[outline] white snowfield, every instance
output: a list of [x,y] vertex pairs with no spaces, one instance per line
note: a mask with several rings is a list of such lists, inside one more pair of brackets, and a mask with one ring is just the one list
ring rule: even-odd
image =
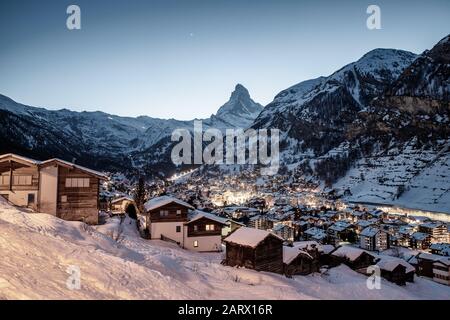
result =
[[[49,215],[23,212],[0,199],[0,299],[450,299],[450,288],[419,277],[415,283],[401,287],[383,280],[381,290],[368,290],[366,284],[366,278],[343,266],[332,269],[323,274],[295,277],[291,279],[278,275],[228,267],[221,265],[222,254],[213,253],[209,254],[189,252],[169,243],[141,239],[132,221],[126,218],[122,224],[118,219],[110,219],[107,224],[94,228],[78,222],[67,222]],[[71,265],[80,268],[81,289],[70,289],[66,284],[70,276],[67,270]]]

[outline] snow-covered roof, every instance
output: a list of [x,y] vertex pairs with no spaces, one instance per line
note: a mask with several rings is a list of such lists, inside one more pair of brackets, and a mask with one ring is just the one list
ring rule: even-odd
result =
[[320,229],[316,227],[313,227],[305,231],[305,235],[306,234],[317,240],[319,240],[323,239],[328,236],[327,235],[326,232],[322,229]]
[[93,175],[99,178],[104,180],[108,179],[108,177],[102,173],[98,171],[87,168],[67,161],[61,159],[55,158],[47,160],[40,162],[39,166],[43,166],[52,163],[57,163],[57,164],[71,168],[75,168],[85,172],[85,173]]
[[450,252],[450,243],[435,243],[430,246],[430,249],[438,251],[445,253]]
[[329,227],[329,229],[339,232],[343,231],[350,227],[352,225],[344,221],[338,221]]
[[144,207],[146,212],[157,209],[158,208],[171,203],[175,203],[193,210],[195,208],[189,204],[188,203],[173,197],[167,196],[159,196],[161,197],[154,198],[148,201],[144,204]]
[[324,254],[328,254],[332,252],[335,248],[333,245],[327,244],[328,245],[323,245],[322,248]]
[[435,263],[441,263],[445,265],[446,266],[450,266],[450,258],[448,257],[441,257],[440,259],[434,262]]
[[128,196],[122,196],[122,197],[115,199],[111,201],[112,204],[126,200],[129,201],[134,201],[134,199],[132,197]]
[[36,160],[26,157],[11,153],[6,154],[0,155],[0,160],[4,159],[5,158],[10,158],[15,159],[29,163],[35,165],[37,165],[41,163],[41,161]]
[[269,236],[272,236],[283,241],[281,237],[267,231],[256,229],[255,228],[241,227],[232,233],[231,235],[224,239],[224,241],[254,248]]
[[296,258],[300,255],[306,256],[307,257],[311,259],[314,259],[308,253],[299,249],[295,247],[283,246],[283,263],[288,264],[290,263]]
[[380,269],[388,271],[392,271],[399,265],[403,265],[406,269],[406,273],[413,272],[415,272],[415,268],[410,264],[402,259],[388,256],[379,256],[380,258],[376,265],[380,267]]
[[429,235],[425,233],[419,232],[415,232],[410,236],[416,240],[422,241],[426,239]]
[[369,237],[374,237],[380,230],[379,228],[375,227],[368,227],[363,230],[362,231],[360,235],[362,236]]
[[[350,261],[354,261],[358,258],[364,253],[367,253],[366,251],[361,249],[349,246],[341,246],[333,252],[331,253],[332,255],[349,259]],[[369,253],[368,254],[373,256],[373,255]]]
[[253,221],[261,219],[268,219],[264,216],[260,215],[257,215],[253,216],[249,218],[251,220],[249,221]]
[[228,220],[228,219],[223,218],[219,217],[216,215],[198,210],[196,210],[191,213],[190,213],[188,217],[189,221],[185,224],[188,224],[197,220],[204,218],[223,224],[227,224]]
[[422,252],[416,256],[418,260],[419,259],[434,261],[438,261],[445,257],[439,255],[433,254]]
[[365,227],[369,226],[373,223],[371,221],[365,220],[360,220],[356,223],[358,226]]
[[108,177],[102,173],[98,171],[93,170],[67,161],[56,158],[51,159],[43,161],[36,160],[18,155],[16,154],[8,153],[10,154],[6,154],[0,155],[0,160],[7,158],[11,158],[14,159],[34,165],[43,166],[55,162],[64,166],[72,168],[76,168],[87,173],[95,176],[101,179],[108,179]]
[[293,243],[293,247],[303,250],[307,250],[311,249],[316,248],[320,251],[322,251],[322,245],[315,241],[298,241],[300,242],[295,242]]
[[434,221],[436,222],[428,222],[420,225],[420,227],[431,228],[431,229],[434,228],[439,227],[445,224],[442,222],[438,222]]

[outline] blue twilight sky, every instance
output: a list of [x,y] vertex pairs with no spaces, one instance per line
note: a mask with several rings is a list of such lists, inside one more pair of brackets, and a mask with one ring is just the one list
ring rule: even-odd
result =
[[[228,98],[236,83],[241,83],[248,88],[253,99],[265,105],[281,90],[304,80],[332,73],[344,65],[356,60],[368,51],[378,47],[403,49],[419,53],[431,47],[450,32],[450,0],[369,1],[361,0],[322,1],[318,0],[238,0],[109,0],[53,0],[0,0],[0,93],[26,104],[54,109],[66,107],[75,110],[101,111],[127,116],[148,115],[154,117],[185,119],[206,117],[215,112]],[[74,3],[81,7],[82,30],[69,31],[66,27],[66,7]],[[377,4],[381,7],[382,30],[368,30],[366,26],[368,4]]]

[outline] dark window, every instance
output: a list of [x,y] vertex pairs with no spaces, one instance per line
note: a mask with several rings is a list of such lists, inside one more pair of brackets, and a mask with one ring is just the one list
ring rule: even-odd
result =
[[181,226],[176,226],[176,232],[181,232]]
[[35,194],[31,193],[33,194],[28,194],[28,205],[33,205],[35,202]]

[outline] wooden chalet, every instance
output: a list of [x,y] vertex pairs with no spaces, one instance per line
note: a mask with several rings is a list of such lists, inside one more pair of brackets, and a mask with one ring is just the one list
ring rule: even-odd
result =
[[219,217],[213,214],[195,210],[188,216],[188,220],[184,225],[184,229],[183,246],[184,248],[196,251],[205,252],[222,251],[222,230],[227,224],[227,219]]
[[23,207],[27,207],[37,211],[54,215],[65,220],[82,221],[91,224],[98,224],[99,200],[99,191],[100,181],[108,179],[105,175],[93,170],[59,159],[52,159],[44,161],[40,161],[13,154],[0,155],[0,195],[9,200],[12,204]]
[[189,204],[176,198],[168,196],[162,196],[150,200],[144,204],[145,212],[145,220],[144,227],[150,239],[159,239],[175,243],[183,248],[195,251],[222,251],[222,229],[227,225],[227,219],[221,218],[215,215],[196,210]]
[[151,239],[160,239],[171,240],[181,245],[183,238],[183,229],[184,223],[188,221],[188,210],[194,210],[194,207],[187,203],[179,199],[167,196],[161,196],[147,201],[144,206],[145,211],[146,223],[145,227]]
[[244,267],[260,271],[265,271],[283,274],[283,239],[267,231],[245,227],[241,227],[225,239],[223,240],[226,244],[226,258],[223,263],[229,266],[237,266]]
[[376,260],[375,256],[361,249],[349,246],[340,246],[330,253],[330,266],[336,266],[343,263],[350,267],[351,269],[356,270],[362,269],[375,264],[375,260]]
[[312,256],[308,252],[296,247],[283,246],[283,266],[284,274],[289,277],[296,275],[307,275],[314,272],[318,272],[320,267],[319,259]]
[[438,260],[433,263],[433,279],[434,281],[445,285],[450,286],[450,258],[446,257],[442,257],[442,258]]
[[381,277],[385,278],[385,279],[398,285],[404,285],[408,282],[414,282],[415,268],[404,260],[397,258],[384,256],[375,264],[380,268],[381,272]]
[[438,261],[442,259],[442,256],[426,253],[419,253],[416,257],[416,271],[418,275],[427,277],[432,278],[434,277],[434,273],[433,271],[434,267],[433,264]]

